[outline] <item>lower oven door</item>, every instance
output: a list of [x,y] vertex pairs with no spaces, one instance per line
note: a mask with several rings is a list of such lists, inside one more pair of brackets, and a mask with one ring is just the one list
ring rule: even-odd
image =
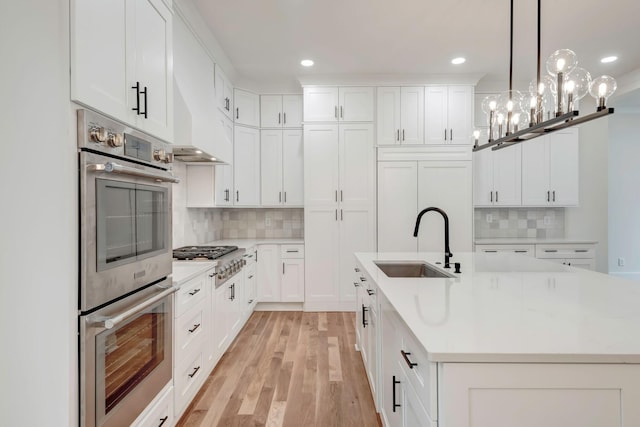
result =
[[81,381],[80,424],[86,427],[105,427],[130,425],[172,378],[173,308],[173,295],[175,288],[171,287],[171,276],[163,281],[89,315],[80,317],[80,377]]

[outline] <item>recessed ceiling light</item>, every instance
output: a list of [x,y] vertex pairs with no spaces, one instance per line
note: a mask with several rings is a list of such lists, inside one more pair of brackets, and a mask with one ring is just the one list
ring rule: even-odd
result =
[[301,65],[306,67],[310,67],[314,65],[314,61],[309,59],[306,59],[301,61]]
[[451,63],[455,65],[459,65],[464,63],[467,60],[463,57],[459,57],[452,59]]
[[601,63],[610,63],[615,61],[619,58],[616,56],[609,56],[601,59]]

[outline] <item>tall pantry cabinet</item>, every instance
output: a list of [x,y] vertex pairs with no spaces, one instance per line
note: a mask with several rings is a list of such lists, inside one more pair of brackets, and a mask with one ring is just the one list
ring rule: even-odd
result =
[[[352,278],[353,252],[374,251],[376,243],[375,200],[375,155],[373,123],[363,123],[317,124],[309,121],[305,111],[304,141],[305,257],[305,310],[352,310],[355,294]],[[367,111],[372,108],[373,99],[372,95],[369,102],[365,97],[362,107]],[[361,117],[370,117],[366,113],[361,115],[350,109],[349,113]],[[311,100],[304,99],[305,109]],[[305,99],[309,89],[305,87]]]

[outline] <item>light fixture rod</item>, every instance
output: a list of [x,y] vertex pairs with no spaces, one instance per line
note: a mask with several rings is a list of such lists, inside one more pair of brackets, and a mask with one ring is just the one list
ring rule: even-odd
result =
[[514,14],[513,9],[514,1],[510,0],[510,60],[509,83],[509,100],[512,101],[512,84],[513,78],[512,80],[513,70],[513,28]]

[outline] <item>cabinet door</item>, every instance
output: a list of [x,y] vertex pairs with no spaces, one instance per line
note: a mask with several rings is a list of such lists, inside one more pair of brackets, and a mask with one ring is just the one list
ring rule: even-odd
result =
[[215,178],[215,167],[212,165],[187,165],[186,169],[187,175],[187,207],[212,207],[216,206],[215,199],[215,190],[214,186]]
[[494,198],[493,191],[493,163],[494,155],[499,151],[491,151],[489,148],[484,150],[473,153],[473,172],[474,176],[473,183],[473,195],[474,205],[478,207],[487,206],[492,206]]
[[[97,0],[72,0],[71,8],[71,100],[93,108],[115,118],[127,122],[131,121],[130,97],[135,95],[128,86],[127,73],[127,55],[133,55],[133,52],[125,51],[126,0],[101,1]],[[109,67],[98,67],[95,65],[103,63],[105,58],[109,59]]]
[[240,126],[235,126],[234,131],[234,200],[234,205],[245,206],[258,206],[260,203],[260,161],[259,130]]
[[448,138],[448,142],[453,144],[468,145],[472,144],[473,140],[472,134],[473,132],[473,88],[470,86],[450,86],[448,89],[448,100],[447,117],[449,133]]
[[285,128],[302,128],[302,95],[282,95],[282,123]]
[[233,103],[233,89],[229,81],[224,73],[217,64],[215,67],[215,84],[217,104],[219,109],[228,117],[232,119]]
[[401,127],[400,118],[401,110],[400,105],[401,89],[398,87],[377,87],[377,145],[390,145],[400,143],[400,131]]
[[[549,185],[549,166],[548,141],[546,136],[526,142],[520,145],[522,152],[522,204],[526,206],[541,206],[548,205],[551,201]],[[513,147],[501,150],[499,152],[512,150]]]
[[517,206],[521,205],[522,197],[522,184],[521,186],[522,172],[521,168],[522,160],[522,146],[527,144],[523,144],[496,151],[486,150],[490,152],[493,159],[493,183],[494,193],[493,197],[494,205],[503,206]]
[[260,245],[258,249],[258,261],[257,265],[258,287],[258,293],[257,297],[259,302],[277,302],[281,301],[281,279],[280,260],[279,245]]
[[281,259],[282,267],[281,296],[281,301],[286,302],[304,302],[304,259]]
[[399,366],[399,352],[401,348],[400,336],[398,332],[400,327],[394,319],[395,313],[393,308],[383,297],[381,303],[381,315],[380,313],[382,333],[380,334],[381,340],[380,346],[382,359],[381,362],[381,384],[380,382],[382,403],[381,408],[381,415],[386,426],[402,426],[401,399],[400,401],[401,387],[401,370]]
[[237,273],[234,277],[229,280],[225,285],[229,284],[231,281],[231,295],[229,312],[230,316],[230,341],[233,341],[242,327],[244,319],[243,313],[244,305],[244,275],[241,273]]
[[[430,207],[437,207],[445,211],[449,218],[450,248],[453,253],[472,250],[473,220],[472,191],[472,181],[471,161],[420,161],[418,165],[418,211]],[[443,218],[437,213],[431,212],[422,217],[418,239],[418,251],[427,251],[444,252],[444,225]]]
[[401,126],[400,139],[402,144],[424,144],[424,87],[403,87],[401,91]]
[[283,204],[287,206],[304,206],[304,166],[303,147],[302,130],[284,130],[282,141],[282,180]]
[[346,122],[371,122],[374,120],[373,107],[374,92],[372,87],[344,87],[339,89],[339,120]]
[[339,141],[337,125],[306,125],[304,129],[304,191],[305,207],[318,206],[331,206],[332,211],[337,203],[339,186],[338,177],[339,173],[338,148]]
[[283,126],[282,120],[283,102],[283,97],[279,95],[260,95],[260,125],[264,128],[278,128]]
[[445,86],[430,86],[425,89],[425,144],[443,144],[449,142],[449,134],[447,118],[448,110],[447,95],[448,97],[448,88]]
[[[164,4],[162,0],[130,0],[131,9],[127,9],[130,17],[132,13],[136,23],[132,26],[128,25],[128,34],[132,34],[135,55],[132,59],[134,70],[129,79],[129,86],[135,86],[139,81],[141,89],[146,87],[146,95],[140,95],[140,110],[144,109],[146,116],[137,115],[137,123],[140,128],[152,134],[168,141],[173,141],[173,81],[172,14]],[[134,108],[136,99],[134,94],[132,101]]]
[[221,111],[216,108],[214,115],[216,119],[216,125],[215,127],[216,137],[213,142],[213,146],[211,154],[218,160],[231,164],[233,163],[233,142],[234,126],[232,120]]
[[338,121],[338,88],[334,87],[315,87],[311,88],[304,88],[304,122],[334,122]]
[[261,197],[263,206],[280,206],[283,202],[282,178],[283,172],[283,155],[282,144],[283,130],[262,130],[260,142],[261,148]]
[[562,131],[549,135],[549,188],[551,192],[551,199],[553,204],[564,206],[577,206],[579,202],[579,143],[577,129],[566,130],[566,132]]
[[217,360],[226,350],[231,340],[230,338],[231,314],[230,310],[231,294],[231,289],[226,283],[215,289],[213,296],[214,302],[212,308],[213,316],[213,348],[214,360]]
[[413,231],[418,208],[417,202],[418,198],[417,187],[418,183],[417,170],[417,162],[393,161],[389,162],[378,162],[378,252],[417,251],[417,239],[413,237]]
[[373,132],[373,124],[346,124],[339,127],[339,192],[338,199],[345,208],[357,206],[363,208],[370,209],[375,197],[375,152]]
[[363,205],[351,205],[343,204],[338,215],[340,232],[339,265],[337,263],[339,284],[339,300],[343,302],[350,302],[355,301],[355,289],[353,285],[353,254],[356,252],[371,252],[375,251],[375,232],[376,226],[374,209]]
[[239,124],[257,127],[260,125],[260,118],[259,95],[243,90],[235,89],[234,92],[234,123]]
[[233,168],[231,165],[221,164],[215,165],[215,206],[233,206]]
[[339,238],[338,211],[337,207],[305,206],[304,212],[305,232],[305,302],[319,302],[326,301],[331,302],[338,301],[339,296],[338,281],[339,249]]

